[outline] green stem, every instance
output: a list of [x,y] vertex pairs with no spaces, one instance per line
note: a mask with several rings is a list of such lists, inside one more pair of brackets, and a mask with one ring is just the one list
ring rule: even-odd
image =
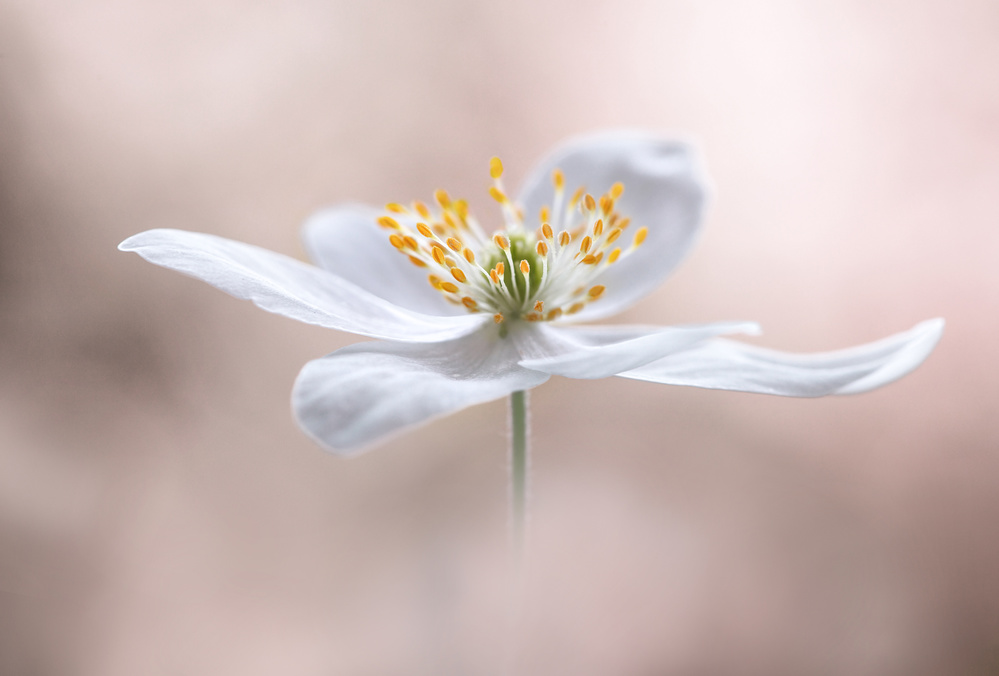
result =
[[516,391],[511,394],[510,401],[511,466],[511,501],[514,544],[519,554],[523,549],[526,526],[526,515],[528,448],[527,439],[528,428],[527,413],[527,395],[525,391]]

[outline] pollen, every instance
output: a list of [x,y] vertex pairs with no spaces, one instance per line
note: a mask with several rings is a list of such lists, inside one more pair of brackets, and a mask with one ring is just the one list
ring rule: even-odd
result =
[[606,290],[602,273],[608,266],[627,258],[645,241],[650,231],[645,226],[635,231],[630,248],[616,245],[628,224],[623,184],[615,183],[599,198],[587,192],[584,186],[573,186],[572,198],[566,200],[566,177],[559,168],[551,172],[555,201],[541,206],[533,219],[525,219],[524,210],[507,195],[501,180],[504,169],[500,159],[493,157],[488,165],[492,184],[487,191],[498,204],[502,215],[500,228],[485,228],[471,213],[466,200],[453,198],[445,189],[435,190],[430,204],[414,200],[409,207],[399,203],[388,203],[376,223],[387,231],[390,245],[404,254],[414,266],[428,269],[427,282],[450,303],[471,312],[492,315],[502,337],[507,335],[506,322],[548,322],[581,312],[587,305],[603,297]]

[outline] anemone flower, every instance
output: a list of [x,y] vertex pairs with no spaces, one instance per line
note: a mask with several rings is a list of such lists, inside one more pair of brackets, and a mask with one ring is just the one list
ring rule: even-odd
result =
[[760,332],[755,322],[732,322],[666,327],[585,324],[623,311],[657,287],[685,255],[698,234],[706,196],[705,177],[690,145],[635,131],[609,131],[575,139],[552,152],[530,175],[516,201],[507,196],[498,157],[490,160],[491,192],[503,215],[502,226],[494,230],[478,222],[465,201],[438,190],[432,205],[391,203],[382,209],[350,204],[319,211],[304,224],[305,245],[316,266],[250,245],[207,234],[168,229],[151,230],[126,239],[119,247],[151,262],[197,278],[264,309],[305,322],[379,339],[355,344],[304,365],[291,395],[297,422],[308,435],[334,453],[351,454],[403,430],[472,405],[511,395],[515,474],[523,472],[525,442],[525,392],[555,375],[586,379],[614,376],[659,383],[802,397],[860,393],[891,382],[916,368],[931,352],[943,331],[943,319],[934,319],[878,341],[843,350],[813,354],[788,354],[719,337]]

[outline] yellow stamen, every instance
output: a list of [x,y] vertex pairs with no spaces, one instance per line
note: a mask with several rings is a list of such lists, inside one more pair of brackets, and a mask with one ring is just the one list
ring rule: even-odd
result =
[[435,246],[431,251],[434,261],[440,265],[443,265],[445,261],[445,256],[443,250]]
[[419,246],[417,240],[411,236],[407,235],[403,237],[405,243],[410,249],[414,250],[418,250]]
[[570,207],[574,207],[578,203],[585,191],[585,187],[581,186],[575,191],[570,201]]
[[594,199],[591,195],[587,193],[584,198],[584,205],[587,210],[592,211],[596,208],[596,203]]
[[423,202],[416,201],[414,203],[414,207],[421,217],[428,220],[432,217],[427,206]]
[[477,302],[470,297],[467,296],[462,298],[462,303],[470,310],[475,310],[477,307]]
[[457,239],[452,237],[447,239],[446,243],[449,248],[456,252],[460,252],[463,247],[461,242]]
[[440,288],[447,292],[451,293],[455,293],[458,291],[458,287],[453,282],[441,282]]
[[557,168],[552,172],[552,180],[554,185],[557,190],[562,190],[564,187],[564,181],[565,181],[563,172]]
[[526,275],[530,273],[530,266],[527,260],[520,260],[520,271]]
[[535,303],[534,308],[534,310],[538,312],[543,312],[543,301],[539,300]]
[[609,254],[607,263],[609,264],[613,263],[618,260],[618,259],[621,254],[621,250],[618,246]]
[[587,253],[592,243],[592,240],[590,236],[585,236],[580,244],[579,251],[584,254]]
[[463,283],[467,281],[466,275],[464,273],[461,269],[456,267],[452,267],[450,271],[452,275],[458,282]]
[[419,267],[427,267],[427,264],[422,260],[414,256],[410,255],[409,260],[415,265]]
[[574,314],[578,312],[583,309],[584,305],[583,303],[579,303],[577,302],[572,305],[566,310],[566,314]]
[[498,285],[500,282],[500,278],[495,269],[494,269],[489,272],[489,274],[491,279],[493,283]]
[[591,287],[587,293],[587,294],[591,300],[595,300],[601,296],[605,289],[604,285],[596,285]]
[[564,247],[569,245],[571,238],[570,234],[566,231],[562,231],[559,236],[559,244]]
[[550,242],[553,238],[553,231],[550,225],[546,221],[542,226],[542,232],[544,237]]
[[378,219],[378,224],[383,227],[388,229],[399,230],[400,226],[398,222],[394,219],[387,216],[383,216]]
[[502,314],[498,313],[495,313],[493,317],[494,323],[498,324],[503,322],[504,318]]
[[475,260],[475,256],[472,249],[466,248],[463,252],[465,259],[470,263],[474,264]]
[[609,214],[613,209],[614,203],[613,199],[606,195],[600,198],[600,205],[602,213]]
[[510,246],[509,241],[504,235],[497,233],[493,238],[494,243],[500,248],[504,250],[508,250]]
[[633,246],[637,247],[641,245],[645,240],[647,236],[648,232],[648,227],[641,227],[636,233],[634,238],[634,242]]
[[508,200],[507,196],[498,188],[492,185],[489,189],[489,193],[493,199],[502,204],[505,204]]
[[439,290],[441,288],[441,284],[442,280],[435,275],[429,275],[428,279],[430,283],[434,288]]
[[390,203],[385,206],[387,211],[400,214],[406,213],[407,209],[403,205],[396,203]]
[[495,269],[496,273],[501,277],[505,274],[505,264],[501,261],[496,264]]
[[617,182],[611,187],[610,194],[613,200],[619,200],[624,191],[624,186],[621,182]]
[[433,238],[433,234],[429,227],[425,224],[421,222],[422,223],[417,223],[416,227],[419,233],[425,237],[432,239]]
[[544,223],[550,220],[550,210],[548,206],[543,206],[540,210],[539,216],[539,220]]
[[503,173],[503,165],[501,160],[497,157],[492,157],[489,162],[490,170],[490,174],[493,179],[497,179],[501,177]]
[[439,205],[443,208],[448,208],[451,203],[450,196],[444,189],[439,189],[434,192],[435,199]]
[[538,241],[536,248],[537,253],[541,256],[547,256],[548,252],[548,244],[544,241]]
[[616,228],[610,232],[606,240],[606,244],[610,244],[614,242],[621,235],[622,231],[620,228]]
[[595,236],[600,236],[602,233],[604,228],[604,224],[602,220],[598,219],[594,224],[593,228],[593,232]]
[[563,312],[561,308],[556,308],[549,311],[546,318],[549,322],[560,317]]
[[401,250],[405,247],[405,243],[403,239],[400,235],[394,233],[389,236],[389,240],[393,247]]

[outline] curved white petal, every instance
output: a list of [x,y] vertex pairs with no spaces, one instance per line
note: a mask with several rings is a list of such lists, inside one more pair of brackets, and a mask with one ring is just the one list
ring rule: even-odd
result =
[[373,337],[420,342],[447,340],[473,331],[483,323],[482,316],[438,317],[421,314],[396,306],[335,275],[292,258],[254,246],[211,235],[178,230],[160,229],[141,233],[127,239],[119,245],[119,250],[135,252],[150,262],[202,280],[238,298],[250,300],[263,309],[309,323]]
[[520,199],[528,219],[534,219],[542,206],[553,204],[552,170],[557,167],[564,171],[566,188],[570,193],[581,184],[595,197],[605,193],[616,182],[624,183],[625,192],[618,202],[618,210],[633,221],[620,240],[626,249],[634,232],[644,225],[648,227],[648,238],[633,254],[606,268],[596,282],[607,287],[599,302],[590,304],[572,320],[585,321],[614,314],[628,307],[658,286],[686,254],[696,238],[706,200],[707,180],[694,150],[687,144],[635,130],[618,130],[578,138],[557,149],[536,168],[525,183]]
[[518,331],[515,335],[522,355],[527,356],[519,362],[524,367],[554,375],[582,379],[602,378],[640,367],[673,353],[688,349],[710,338],[733,333],[759,334],[759,325],[751,322],[720,322],[702,325],[663,327],[592,326],[582,327],[568,327],[537,325],[525,327],[533,330]]
[[642,367],[618,374],[623,377],[659,383],[802,397],[860,393],[885,385],[907,374],[921,364],[933,349],[942,334],[944,322],[941,318],[923,322],[908,331],[896,334],[875,342],[838,351],[810,354],[792,354],[757,347],[723,339],[714,339],[688,350],[671,355]]
[[348,204],[320,210],[305,221],[302,230],[302,235],[307,253],[319,266],[368,291],[401,307],[431,315],[458,315],[464,311],[450,304],[428,283],[425,269],[414,266],[388,242],[388,233],[377,225],[377,219],[383,212],[370,206],[355,204]]
[[350,454],[405,429],[470,406],[503,397],[514,391],[532,388],[547,380],[549,375],[521,368],[517,363],[518,355],[512,341],[498,338],[496,330],[491,327],[456,340],[432,344],[370,342],[353,345],[306,364],[296,380],[292,398],[294,412],[302,429],[325,448],[340,454]]

